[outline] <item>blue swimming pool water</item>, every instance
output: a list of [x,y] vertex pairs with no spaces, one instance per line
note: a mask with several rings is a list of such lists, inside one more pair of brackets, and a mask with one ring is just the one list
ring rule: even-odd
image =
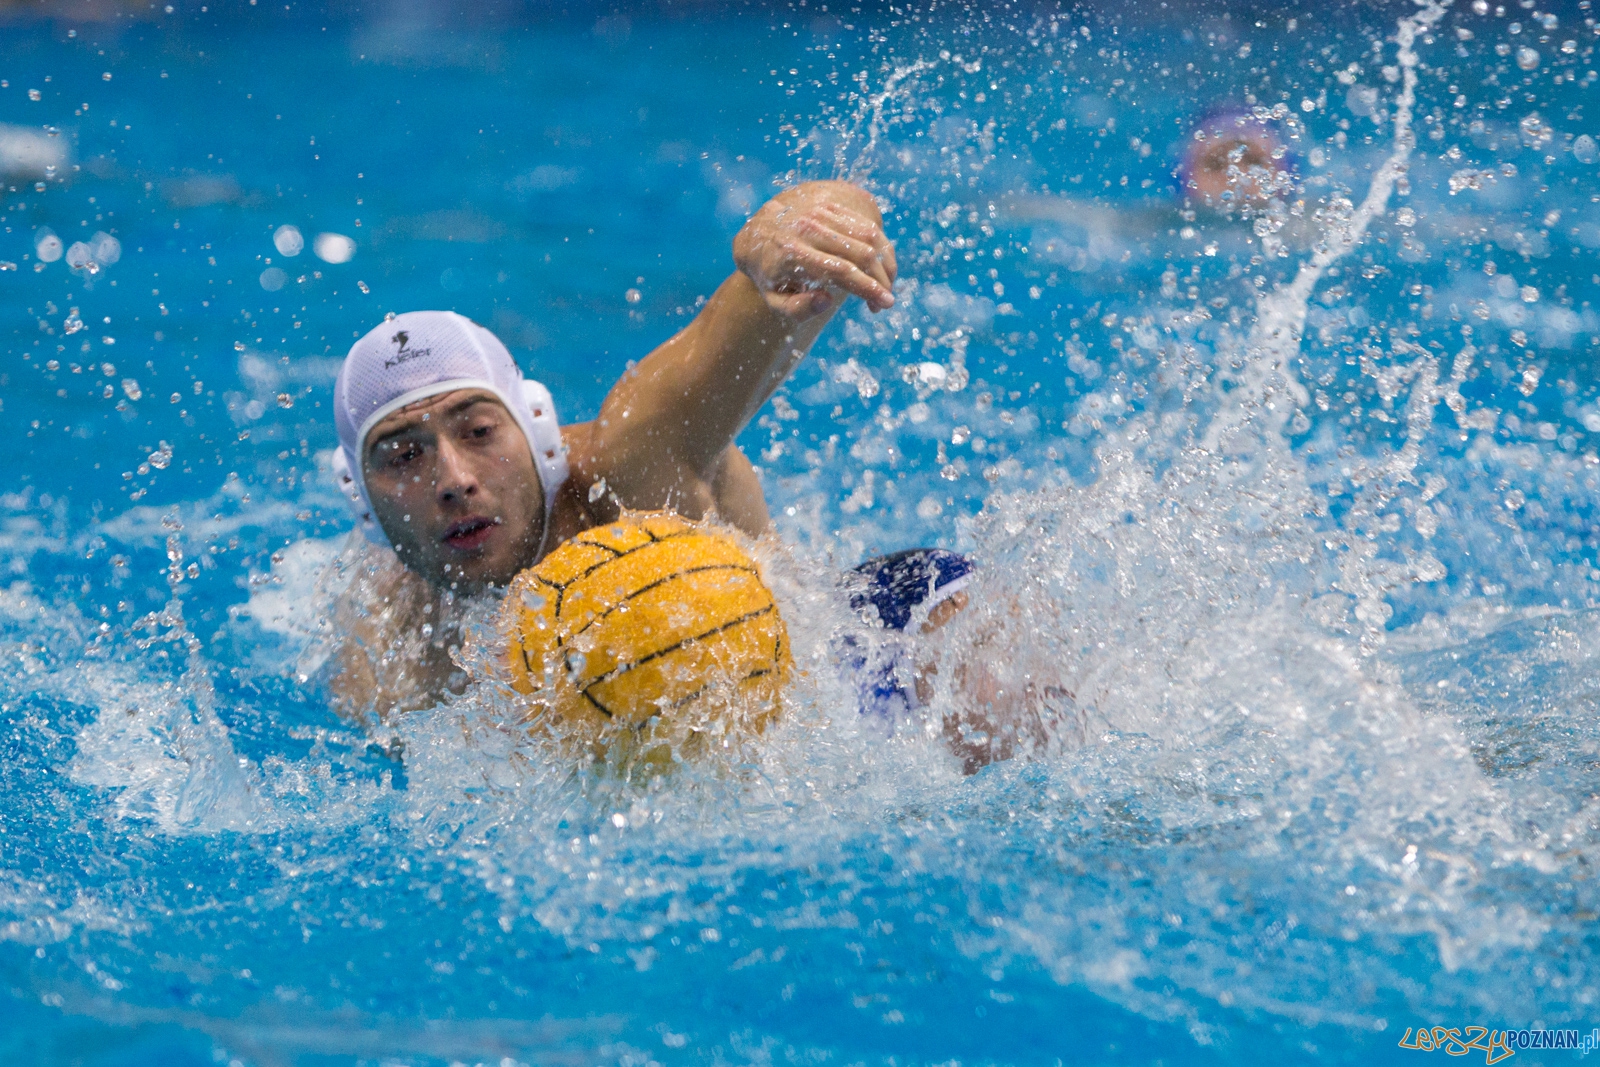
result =
[[[1416,1059],[1400,1042],[1414,1026],[1589,1030],[1597,1024],[1597,511],[1595,21],[1584,2],[1549,12],[1511,3],[1443,8],[1016,7],[520,8],[464,14],[430,6],[99,10],[101,21],[5,16],[0,111],[57,169],[8,177],[0,233],[5,332],[0,409],[10,459],[0,487],[0,1048],[7,1062],[80,1063],[1356,1063]],[[903,269],[894,312],[845,314],[741,443],[761,467],[785,549],[769,561],[805,673],[784,723],[740,763],[637,788],[539,763],[489,694],[475,692],[405,720],[403,764],[333,714],[316,679],[328,571],[351,525],[327,477],[331,383],[345,345],[388,311],[449,306],[492,326],[574,420],[591,416],[615,375],[681,326],[730,268],[729,242],[746,215],[783,182],[852,176],[881,196]],[[1071,689],[1073,713],[1040,751],[963,779],[932,729],[864,726],[828,670],[830,573],[913,542],[970,550],[981,564],[977,602],[944,637],[946,651]],[[1173,169],[1204,116],[1259,107],[1295,179],[1276,205],[1242,218],[1182,210]],[[354,242],[346,263],[313,254],[322,232]],[[296,226],[306,248],[286,257],[273,240]],[[40,262],[46,228],[66,254]]]

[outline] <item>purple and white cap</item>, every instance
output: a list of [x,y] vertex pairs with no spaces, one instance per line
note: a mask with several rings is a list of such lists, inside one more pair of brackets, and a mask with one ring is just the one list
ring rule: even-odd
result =
[[541,534],[541,553],[558,492],[568,477],[568,466],[552,397],[545,385],[524,376],[506,348],[494,334],[463,316],[449,311],[414,311],[390,317],[355,342],[342,365],[334,390],[335,419],[340,446],[334,457],[334,472],[367,538],[383,546],[390,544],[373,515],[363,473],[362,458],[368,435],[381,420],[398,409],[436,395],[461,389],[480,389],[498,397],[526,437],[544,495],[545,530]]

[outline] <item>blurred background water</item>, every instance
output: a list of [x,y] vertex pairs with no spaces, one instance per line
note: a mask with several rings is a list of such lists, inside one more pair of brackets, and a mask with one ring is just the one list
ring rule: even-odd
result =
[[[6,1060],[49,1063],[1090,1062],[1384,1061],[1411,1026],[1580,1027],[1596,1024],[1597,815],[1595,446],[1596,24],[1588,4],[1135,5],[290,5],[259,3],[0,7],[1,422],[10,457],[0,488],[0,1011]],[[314,679],[320,576],[351,528],[328,477],[331,384],[346,345],[389,311],[450,307],[492,327],[573,421],[592,416],[616,375],[682,326],[731,268],[730,240],[749,213],[787,182],[831,175],[858,179],[880,196],[902,268],[893,312],[847,311],[745,437],[790,550],[770,562],[807,672],[787,719],[741,767],[635,789],[535,764],[486,697],[472,694],[406,720],[403,765],[334,716]],[[1076,725],[1034,754],[963,778],[937,738],[937,715],[885,738],[863,725],[827,670],[829,572],[916,542],[961,547],[982,563],[979,597],[947,642],[1073,692]],[[1204,203],[1183,164],[1227,122],[1263,139],[1262,196]]]

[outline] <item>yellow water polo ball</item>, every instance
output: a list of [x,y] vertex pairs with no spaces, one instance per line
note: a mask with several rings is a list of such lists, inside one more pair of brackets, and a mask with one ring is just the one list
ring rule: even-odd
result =
[[527,719],[561,739],[591,747],[598,757],[646,758],[655,763],[695,757],[710,747],[762,731],[776,713],[792,662],[787,632],[777,605],[755,562],[732,537],[707,524],[692,523],[670,513],[626,514],[622,520],[588,530],[566,542],[514,580],[504,608],[513,689],[532,698]]

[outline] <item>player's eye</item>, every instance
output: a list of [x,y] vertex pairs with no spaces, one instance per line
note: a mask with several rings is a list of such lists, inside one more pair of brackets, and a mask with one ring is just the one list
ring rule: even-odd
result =
[[397,467],[406,466],[422,455],[423,450],[416,442],[408,441],[394,444],[391,448],[391,453],[387,459],[389,465]]

